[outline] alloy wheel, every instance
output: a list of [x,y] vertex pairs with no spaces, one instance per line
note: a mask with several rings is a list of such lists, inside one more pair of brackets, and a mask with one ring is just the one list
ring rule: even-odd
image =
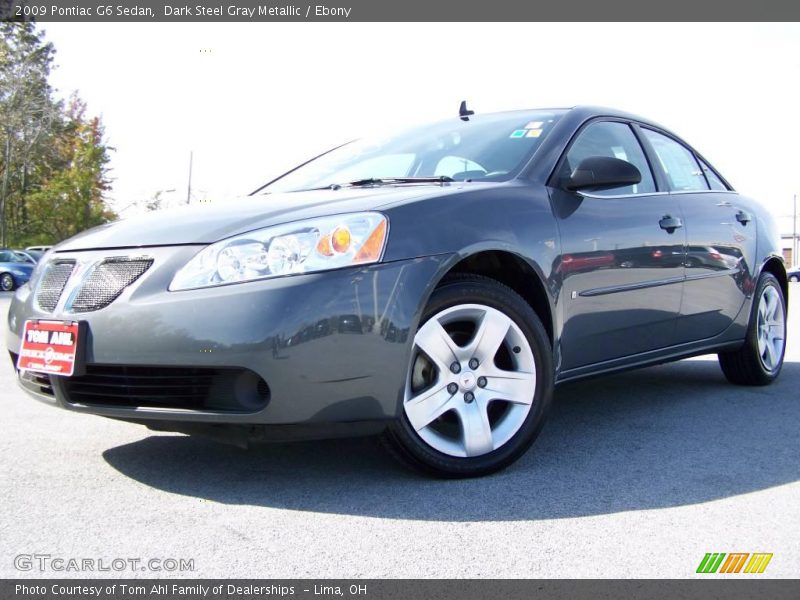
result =
[[536,387],[536,368],[532,349],[521,329],[511,318],[495,308],[478,304],[461,304],[440,311],[420,327],[414,339],[414,355],[404,397],[404,412],[410,424],[422,440],[436,450],[452,457],[472,457],[486,454],[501,447],[519,431],[531,409]]
[[765,369],[772,372],[779,366],[783,353],[785,341],[785,319],[783,303],[777,289],[772,286],[765,286],[759,301],[757,320],[757,333],[758,347],[761,361]]

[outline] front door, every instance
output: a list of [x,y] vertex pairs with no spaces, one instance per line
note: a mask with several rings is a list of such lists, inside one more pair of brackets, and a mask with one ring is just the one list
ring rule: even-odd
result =
[[607,190],[575,193],[552,186],[551,197],[561,237],[561,254],[553,268],[553,279],[560,287],[562,329],[560,346],[562,371],[662,348],[674,344],[677,315],[680,308],[684,277],[685,231],[678,198],[657,189],[652,170],[637,138],[628,124],[620,121],[594,121],[584,128],[569,148],[559,168],[556,180],[571,172],[583,159],[593,156],[609,156],[628,161],[638,168],[642,176],[640,184]]

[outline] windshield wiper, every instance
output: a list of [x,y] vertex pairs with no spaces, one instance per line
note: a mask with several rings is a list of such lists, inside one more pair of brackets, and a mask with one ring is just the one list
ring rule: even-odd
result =
[[[446,183],[455,181],[452,177],[444,176],[414,177],[397,177],[369,178],[352,181],[342,185],[352,187],[357,187],[373,185],[386,185],[412,183]],[[332,184],[332,188],[337,185],[342,186],[341,184]]]
[[456,182],[452,177],[444,176],[416,177],[398,177],[368,178],[356,180],[342,184],[338,183],[333,183],[318,187],[294,190],[294,192],[300,192],[324,190],[338,190],[344,187],[359,187],[413,183],[443,183]]

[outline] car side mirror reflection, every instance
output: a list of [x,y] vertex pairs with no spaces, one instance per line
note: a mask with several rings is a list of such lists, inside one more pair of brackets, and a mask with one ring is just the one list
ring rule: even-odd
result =
[[641,174],[637,167],[626,161],[617,158],[605,156],[594,156],[582,160],[569,177],[563,181],[563,187],[569,191],[576,191],[589,188],[602,189],[633,185],[641,182]]

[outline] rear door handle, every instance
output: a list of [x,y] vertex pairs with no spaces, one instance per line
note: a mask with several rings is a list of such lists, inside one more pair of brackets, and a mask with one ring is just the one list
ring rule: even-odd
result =
[[674,233],[675,230],[683,226],[682,220],[679,218],[673,217],[670,215],[664,215],[659,222],[660,227],[665,230],[670,234]]
[[742,210],[739,210],[736,215],[736,219],[744,226],[752,220],[752,215]]

